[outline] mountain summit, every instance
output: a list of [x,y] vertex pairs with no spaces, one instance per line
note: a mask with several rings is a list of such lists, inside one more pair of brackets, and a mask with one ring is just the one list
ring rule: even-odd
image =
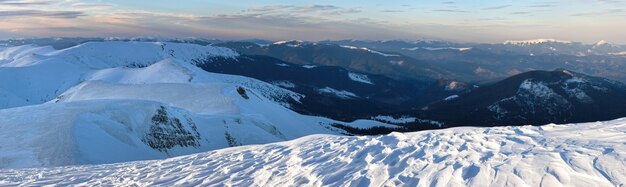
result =
[[440,102],[431,106],[427,112],[433,115],[435,119],[441,119],[448,122],[448,126],[461,125],[477,125],[484,126],[500,124],[526,124],[565,123],[614,119],[626,115],[626,87],[621,83],[602,78],[594,77],[566,70],[557,70],[553,71],[533,71],[520,74],[506,79],[496,83],[478,88],[468,93],[462,94],[457,98]]

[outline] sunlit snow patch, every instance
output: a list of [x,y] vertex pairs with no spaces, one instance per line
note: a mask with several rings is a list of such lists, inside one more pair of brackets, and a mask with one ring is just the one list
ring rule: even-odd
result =
[[374,85],[373,84],[367,75],[360,74],[351,72],[349,72],[348,75],[351,80],[363,83],[370,84]]
[[313,65],[304,65],[301,67],[305,68],[310,69],[318,67],[319,66]]
[[338,90],[328,87],[324,87],[326,88],[319,89],[317,90],[321,93],[333,94],[334,95],[340,98],[345,99],[357,98],[359,97],[355,94],[351,92],[343,90]]
[[443,99],[446,101],[449,101],[455,99],[459,97],[459,95],[452,95]]
[[387,57],[391,57],[398,56],[400,55],[394,54],[390,54],[384,53],[377,51],[366,48],[362,48],[351,46],[344,45],[340,47],[351,49],[358,50],[364,50],[369,52],[372,53]]

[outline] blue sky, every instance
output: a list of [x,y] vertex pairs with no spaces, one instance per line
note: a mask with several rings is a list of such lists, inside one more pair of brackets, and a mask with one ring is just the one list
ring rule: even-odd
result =
[[421,39],[441,39],[468,42],[501,42],[505,40],[519,40],[541,38],[552,38],[590,43],[601,40],[617,43],[626,43],[626,1],[618,0],[510,1],[483,0],[479,1],[443,0],[390,0],[384,1],[362,0],[319,1],[251,0],[228,1],[224,0],[62,0],[55,1],[44,0],[0,0],[0,38],[64,36],[132,37],[137,36],[194,37],[226,39],[241,39],[258,38],[276,40],[296,39],[307,40],[346,39],[369,39],[373,40],[402,39],[410,40]]

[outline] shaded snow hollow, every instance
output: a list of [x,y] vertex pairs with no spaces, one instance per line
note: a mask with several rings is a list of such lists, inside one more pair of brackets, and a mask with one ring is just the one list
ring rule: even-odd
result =
[[291,141],[264,145],[244,146],[161,160],[145,161],[114,164],[52,168],[12,169],[0,170],[0,185],[39,185],[52,184],[65,185],[164,186],[196,185],[209,186],[397,186],[599,186],[622,186],[626,184],[626,118],[613,121],[581,124],[510,127],[478,128],[469,127],[379,136],[364,136],[354,137],[323,135],[314,135]]

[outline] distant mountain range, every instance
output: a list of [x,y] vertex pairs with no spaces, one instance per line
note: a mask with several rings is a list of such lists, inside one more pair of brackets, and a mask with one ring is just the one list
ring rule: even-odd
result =
[[466,125],[479,126],[491,126],[503,124],[528,125],[537,125],[551,123],[566,123],[608,120],[626,116],[626,86],[619,82],[597,77],[593,77],[566,70],[557,70],[555,71],[531,71],[514,76],[490,85],[483,86],[466,93],[461,94],[449,99],[441,101],[420,112],[433,119],[447,122],[447,126],[462,126]]
[[292,41],[277,42],[270,44],[259,44],[251,42],[224,42],[217,45],[231,48],[243,54],[271,56],[291,63],[339,66],[351,70],[386,75],[394,78],[415,79],[432,79],[443,78],[454,79],[464,82],[473,82],[480,83],[497,81],[523,72],[535,70],[551,70],[563,68],[595,76],[604,77],[619,81],[626,82],[626,61],[626,46],[616,45],[601,41],[595,44],[586,44],[546,39],[525,41],[510,41],[500,44],[464,44],[441,41],[423,41],[411,42],[394,40],[390,41],[369,41],[351,40],[314,42]]
[[393,111],[403,111],[421,108],[432,102],[463,91],[467,89],[467,85],[450,80],[440,79],[398,80],[382,75],[378,75],[353,71],[338,66],[303,65],[286,62],[269,56],[249,55],[242,55],[235,59],[225,59],[199,65],[202,69],[211,72],[240,75],[255,78],[303,95],[302,99],[297,102],[290,103],[292,109],[301,113],[313,115],[320,115],[348,121],[372,116]]
[[[436,41],[412,42],[392,41],[378,42],[358,41],[312,42],[292,41],[265,43],[258,41],[231,42],[191,39],[164,41],[157,39],[109,39],[56,38],[52,39],[12,40],[0,47],[0,143],[0,168],[54,166],[110,163],[171,157],[229,147],[291,140],[312,134],[357,135],[385,134],[395,131],[413,131],[462,126],[536,125],[607,120],[626,116],[626,86],[618,81],[568,70],[571,66],[589,71],[602,69],[609,73],[622,73],[623,57],[610,54],[594,54],[578,55],[537,52],[533,55],[507,50],[539,45],[584,45],[559,41],[508,42],[504,44],[458,44]],[[566,68],[548,71],[534,70],[536,66]],[[511,67],[520,69],[511,76],[501,71]],[[402,47],[396,51],[390,50],[393,46]]]
[[[370,119],[404,126],[409,130],[416,130],[464,125],[532,124],[578,122],[610,119],[626,115],[621,108],[622,96],[626,96],[620,81],[626,80],[626,57],[619,51],[626,51],[626,47],[602,41],[592,44],[546,39],[522,41],[508,41],[498,44],[486,44],[458,43],[443,41],[373,41],[351,40],[311,42],[297,40],[274,42],[263,40],[229,41],[198,39],[193,38],[169,40],[162,45],[159,38],[44,38],[38,39],[12,40],[1,42],[6,46],[4,62],[21,65],[39,61],[46,58],[37,55],[37,51],[50,51],[69,48],[86,42],[157,43],[165,50],[171,45],[198,46],[208,46],[236,51],[237,55],[230,58],[213,57],[192,59],[197,67],[209,72],[238,75],[265,82],[275,90],[281,90],[279,95],[271,95],[266,86],[258,87],[259,84],[240,83],[263,91],[266,96],[300,114],[322,116],[344,121]],[[30,105],[49,101],[73,85],[65,82],[38,88],[45,92],[24,94],[11,91],[0,91],[6,99],[0,103],[6,107]],[[195,54],[194,50],[178,49],[173,52],[164,51],[168,58],[179,59],[180,55]],[[111,67],[110,63],[91,57],[85,57],[93,68]],[[151,63],[125,63],[126,68],[147,66]],[[20,50],[13,50],[15,45],[30,46]],[[595,113],[600,108],[608,109],[608,112]],[[106,53],[112,57],[124,54]],[[58,73],[67,70],[49,69]],[[67,80],[76,81],[74,76]],[[36,53],[30,56],[22,55]]]
[[498,80],[527,71],[538,70],[551,70],[563,68],[595,76],[626,82],[626,67],[626,46],[613,44],[603,41],[593,44],[585,44],[577,42],[562,41],[549,39],[538,39],[540,40],[517,41],[509,41],[499,44],[466,44],[441,41],[419,41],[415,42],[399,41],[362,41],[354,40],[332,41],[325,41],[325,43],[363,47],[374,50],[400,54],[445,70],[453,77],[463,81],[478,82],[486,82]]
[[481,83],[497,81],[523,72],[535,70],[551,70],[562,68],[594,76],[603,77],[626,83],[626,46],[603,41],[591,44],[551,39],[524,40],[520,41],[511,40],[494,44],[468,43],[460,43],[437,40],[404,41],[400,40],[375,41],[361,40],[345,40],[310,42],[296,40],[276,42],[257,39],[237,41],[229,41],[193,38],[171,39],[148,37],[137,38],[53,38],[21,39],[0,41],[0,44],[12,46],[29,44],[44,45],[50,45],[57,49],[67,48],[88,41],[139,41],[146,42],[165,41],[179,43],[189,43],[203,45],[213,45],[231,48],[244,55],[257,55],[270,56],[291,63],[305,65],[309,64],[314,65],[337,66],[353,71],[382,75],[397,79],[437,79],[442,78],[465,82]]
[[304,65],[312,65],[335,66],[342,67],[349,70],[389,76],[393,78],[404,79],[423,80],[450,77],[449,72],[436,66],[396,53],[382,52],[367,48],[332,44],[327,44],[298,41],[287,41],[283,42],[278,42],[268,45],[260,45],[249,42],[226,42],[215,45],[233,49],[242,54],[270,56],[287,62]]

